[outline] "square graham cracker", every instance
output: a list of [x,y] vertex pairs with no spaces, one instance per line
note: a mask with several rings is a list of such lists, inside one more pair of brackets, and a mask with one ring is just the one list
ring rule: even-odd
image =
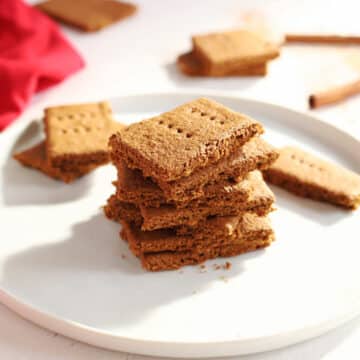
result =
[[143,267],[148,271],[174,270],[187,265],[195,265],[217,257],[224,257],[235,256],[247,252],[269,246],[274,239],[274,233],[267,219],[265,218],[258,218],[245,215],[241,220],[233,217],[215,218],[208,221],[206,229],[212,229],[203,233],[201,229],[196,233],[186,236],[180,236],[176,235],[170,230],[160,230],[152,232],[143,232],[135,226],[123,221],[121,235],[128,243],[130,249],[134,255],[140,258]]
[[19,161],[23,165],[38,170],[51,177],[55,179],[60,180],[66,183],[70,183],[80,177],[88,173],[97,167],[96,165],[84,165],[70,171],[65,171],[61,169],[53,167],[49,165],[47,160],[45,143],[44,141],[24,151],[14,154],[14,158]]
[[135,223],[126,221],[122,222],[124,229],[130,236],[129,245],[134,255],[138,256],[143,253],[150,253],[168,251],[179,251],[190,250],[194,248],[217,247],[236,244],[245,241],[250,241],[258,239],[265,239],[274,234],[270,221],[267,217],[257,215],[250,213],[246,213],[239,217],[215,217],[208,220],[200,227],[193,229],[192,233],[184,234],[178,234],[172,229],[164,229],[152,231],[142,231]]
[[215,76],[221,76],[243,68],[263,63],[279,56],[279,47],[264,40],[256,34],[246,30],[240,30],[238,31],[233,31],[195,36],[192,38],[193,46],[193,52],[195,56],[200,62],[205,72],[210,75]]
[[36,5],[37,8],[48,15],[66,24],[88,32],[99,30],[134,14],[137,9],[135,5],[129,3],[112,0],[49,0]]
[[263,132],[263,128],[260,123],[244,115],[233,111],[215,102],[203,97],[180,106],[173,110],[129,126],[120,133],[113,135],[110,139],[110,143],[113,159],[120,159],[126,162],[128,167],[140,169],[145,177],[150,176],[156,180],[167,182],[191,175],[196,169],[204,167],[230,154],[237,148],[242,145],[252,137]]
[[195,202],[202,198],[209,198],[214,196],[214,191],[218,191],[221,186],[226,186],[234,183],[228,180],[239,180],[244,177],[247,173],[257,169],[263,170],[269,167],[278,157],[278,153],[276,149],[259,137],[254,137],[228,157],[220,159],[219,161],[206,167],[194,171],[190,176],[166,183],[157,184],[150,179],[143,177],[141,171],[129,169],[122,160],[116,164],[118,170],[117,193],[120,200],[127,202],[131,202],[148,207],[158,207],[162,204],[169,204],[178,207],[184,207],[191,202]]
[[184,234],[190,232],[196,227],[201,227],[208,217],[213,216],[220,216],[239,215],[248,212],[263,216],[273,210],[274,195],[263,180],[260,172],[256,171],[248,175],[246,179],[239,183],[229,185],[224,188],[218,188],[217,196],[196,202],[189,203],[187,207],[179,208],[172,206],[166,205],[156,208],[147,208],[119,200],[115,194],[109,198],[105,211],[107,217],[116,221],[123,220],[134,222],[144,230],[148,231],[163,228],[174,227],[178,234]]
[[297,195],[331,203],[349,209],[355,209],[359,207],[360,203],[360,176],[353,172],[338,165],[333,164],[320,158],[295,147],[285,147],[280,150],[280,155],[278,159],[264,174],[266,178],[269,182],[279,186]]
[[265,215],[271,211],[275,198],[272,192],[263,180],[261,173],[257,170],[248,174],[245,179],[237,183],[219,189],[216,196],[188,206],[181,208],[169,205],[163,205],[157,208],[152,208],[140,206],[141,215],[143,217],[142,230],[150,231],[162,228],[175,227],[183,227],[190,228],[200,226],[208,217],[215,216],[226,216],[239,215],[248,212],[253,212],[259,215]]
[[101,102],[97,103],[93,103],[52,107],[45,109],[45,115],[44,119],[46,136],[46,149],[48,162],[51,166],[60,168],[64,170],[71,170],[79,166],[93,164],[99,165],[107,163],[109,159],[108,139],[114,133],[122,129],[123,125],[114,121],[112,115],[112,111],[108,102]]
[[184,74],[190,76],[199,76],[197,77],[206,76],[220,77],[243,76],[265,76],[267,73],[267,63],[262,63],[251,65],[246,66],[239,69],[235,69],[228,72],[224,71],[221,73],[215,73],[212,75],[208,68],[206,68],[193,52],[189,52],[179,56],[177,60],[177,65],[180,71]]

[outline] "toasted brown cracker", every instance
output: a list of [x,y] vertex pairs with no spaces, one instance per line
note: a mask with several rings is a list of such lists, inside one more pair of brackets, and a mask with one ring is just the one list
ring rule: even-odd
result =
[[227,156],[253,136],[263,132],[262,126],[254,120],[244,115],[235,112],[213,101],[204,98],[200,98],[161,115],[129,126],[120,133],[111,137],[110,142],[113,160],[121,159],[131,168],[137,168],[142,170],[144,176],[150,176],[156,180],[167,182],[191,175],[195,170],[216,162],[221,158]]
[[261,215],[267,214],[271,210],[274,200],[274,196],[263,180],[260,172],[256,171],[248,174],[243,181],[227,187],[216,196],[198,203],[193,206],[178,208],[167,204],[157,208],[148,208],[140,205],[141,214],[143,218],[142,230],[153,230],[163,228],[184,226],[191,227],[200,226],[199,223],[204,221],[208,216],[221,216],[238,215],[247,211],[251,211]]
[[67,24],[85,31],[96,31],[123,19],[135,13],[136,9],[135,5],[128,3],[112,0],[49,0],[36,5],[36,7],[50,16]]
[[[142,224],[142,230],[152,230],[163,228],[176,227],[177,234],[183,234],[192,232],[194,227],[201,227],[209,216],[218,216],[239,215],[245,212],[251,212],[262,216],[270,212],[274,201],[274,195],[264,182],[260,173],[256,171],[248,175],[246,179],[239,183],[228,186],[219,195],[209,199],[204,199],[197,203],[189,203],[188,207],[180,208],[164,205],[158,208],[149,208],[141,207],[141,211],[136,205],[117,200],[115,201],[116,197],[111,197],[112,201],[108,203],[110,216],[109,217],[116,221],[122,219],[130,222],[135,221],[138,225]],[[248,200],[238,201],[242,197]],[[224,196],[227,200],[224,201]]]
[[106,102],[99,103],[93,103],[53,107],[45,109],[45,116],[44,120],[46,135],[47,158],[50,165],[70,170],[79,166],[93,164],[100,165],[109,162],[108,139],[113,133],[121,129],[123,125],[116,123],[113,119],[110,105]]
[[112,195],[108,198],[107,203],[104,207],[104,212],[107,218],[114,221],[119,222],[122,220],[124,220],[128,222],[133,223],[138,226],[141,226],[143,220],[139,209],[136,205],[129,203],[124,202],[119,200],[116,195]]
[[270,222],[266,217],[261,217],[251,213],[246,213],[239,217],[216,217],[208,220],[200,227],[193,229],[192,233],[184,234],[178,234],[172,229],[164,229],[152,231],[141,231],[139,227],[127,221],[123,221],[122,224],[129,240],[129,245],[133,253],[137,256],[143,253],[170,251],[181,251],[190,250],[195,248],[216,247],[238,244],[240,242],[264,239],[268,238],[273,232]]
[[24,151],[14,154],[14,158],[24,165],[38,170],[55,179],[64,181],[65,183],[69,183],[93,170],[97,166],[92,164],[84,166],[79,166],[77,170],[75,169],[69,171],[63,170],[59,168],[55,168],[48,164],[46,156],[45,146],[45,142],[43,141],[38,144]]
[[262,63],[279,56],[279,48],[276,46],[267,42],[254,33],[244,30],[234,31],[195,36],[193,38],[193,52],[195,56],[201,63],[205,73],[214,76],[221,76],[251,65]]
[[294,147],[284,147],[280,152],[280,156],[276,162],[265,172],[266,179],[273,184],[280,186],[300,196],[328,202],[350,209],[356,209],[360,203],[360,176],[340,166],[321,159],[298,148]]
[[[206,69],[202,65],[202,64],[196,57],[193,52],[189,52],[179,56],[177,60],[177,64],[181,72],[189,76],[211,76],[211,74],[206,72]],[[214,77],[225,76],[265,76],[267,72],[267,67],[266,63],[261,63],[242,68],[233,70],[228,73],[225,73],[221,75],[217,74],[213,75]]]
[[169,204],[178,207],[185,207],[193,203],[214,197],[215,193],[221,194],[225,186],[233,185],[233,179],[241,179],[250,171],[257,169],[266,169],[277,159],[278,153],[276,149],[257,136],[246,143],[227,158],[220,159],[219,161],[204,168],[194,171],[192,175],[172,182],[164,183],[161,182],[162,189],[149,178],[144,178],[139,170],[131,170],[121,161],[117,164],[118,168],[117,195],[121,201],[131,202],[148,207],[158,207],[162,204]]

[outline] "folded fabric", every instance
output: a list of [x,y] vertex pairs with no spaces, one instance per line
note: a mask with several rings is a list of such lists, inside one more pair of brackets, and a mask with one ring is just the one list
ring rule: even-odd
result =
[[81,57],[64,37],[55,23],[36,9],[26,4],[21,0],[1,0],[0,15],[0,131],[7,127],[22,111],[34,93],[47,88],[60,82],[69,75],[80,69],[84,66],[84,61]]

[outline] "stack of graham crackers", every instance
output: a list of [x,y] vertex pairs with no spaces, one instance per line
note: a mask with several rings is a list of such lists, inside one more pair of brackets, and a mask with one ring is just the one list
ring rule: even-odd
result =
[[69,183],[82,176],[90,172],[99,166],[109,163],[108,140],[111,135],[122,128],[123,125],[114,121],[109,103],[105,102],[92,103],[60,106],[46,108],[44,116],[45,140],[26,150],[15,154],[14,158],[24,165],[38,170],[53,178]]
[[271,60],[279,56],[279,46],[275,44],[270,43],[256,34],[246,30],[238,30],[233,31],[192,36],[192,43],[193,47],[191,51],[181,55],[177,58],[177,64],[180,70],[185,74],[191,76],[207,76],[214,77],[237,76],[264,76],[267,72],[267,63]]
[[151,271],[176,269],[186,265],[195,265],[211,258],[233,256],[270,245],[274,238],[273,230],[266,215],[272,210],[274,196],[263,180],[260,170],[268,168],[278,157],[277,151],[258,136],[263,133],[263,127],[256,121],[244,115],[235,112],[211,100],[200,98],[153,118],[131,125],[110,138],[110,156],[118,171],[118,179],[114,184],[117,190],[108,200],[105,210],[106,217],[122,223],[122,237],[127,240],[131,251],[140,259],[144,268]]

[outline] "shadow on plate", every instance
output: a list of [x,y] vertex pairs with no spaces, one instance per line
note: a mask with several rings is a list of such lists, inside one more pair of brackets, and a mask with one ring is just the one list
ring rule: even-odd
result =
[[[261,250],[241,256],[231,261],[233,266],[230,270],[215,270],[208,264],[207,271],[203,272],[199,266],[187,267],[180,271],[172,271],[153,273],[143,270],[139,261],[131,254],[125,241],[121,241],[119,237],[120,225],[106,219],[103,214],[99,213],[88,220],[74,225],[70,235],[62,241],[51,244],[30,247],[8,258],[4,266],[2,282],[6,290],[15,288],[23,294],[30,294],[31,302],[41,308],[50,308],[62,316],[90,325],[107,326],[122,326],[140,321],[149,313],[164,305],[199,294],[217,282],[227,281],[245,271],[245,263],[251,259],[258,258],[265,254],[265,250]],[[217,259],[216,264],[223,264],[225,259]]]
[[3,185],[2,192],[5,204],[10,206],[25,205],[62,203],[75,200],[85,195],[90,187],[91,175],[86,176],[69,185],[51,178],[37,170],[22,166],[19,162],[12,158],[13,154],[36,144],[43,138],[42,134],[41,125],[38,120],[34,120],[24,130],[17,139],[10,150],[8,159],[3,167]]
[[165,69],[168,76],[170,80],[174,82],[177,86],[184,87],[199,88],[211,90],[244,90],[254,86],[261,77],[230,77],[216,78],[216,79],[208,77],[193,77],[187,76],[181,73],[178,69],[176,63],[165,64]]
[[276,197],[276,201],[275,205],[289,210],[300,215],[310,221],[324,225],[332,225],[352,215],[352,211],[347,211],[339,207],[334,206],[330,204],[316,201],[309,199],[300,197],[286,191],[278,187],[270,186]]

